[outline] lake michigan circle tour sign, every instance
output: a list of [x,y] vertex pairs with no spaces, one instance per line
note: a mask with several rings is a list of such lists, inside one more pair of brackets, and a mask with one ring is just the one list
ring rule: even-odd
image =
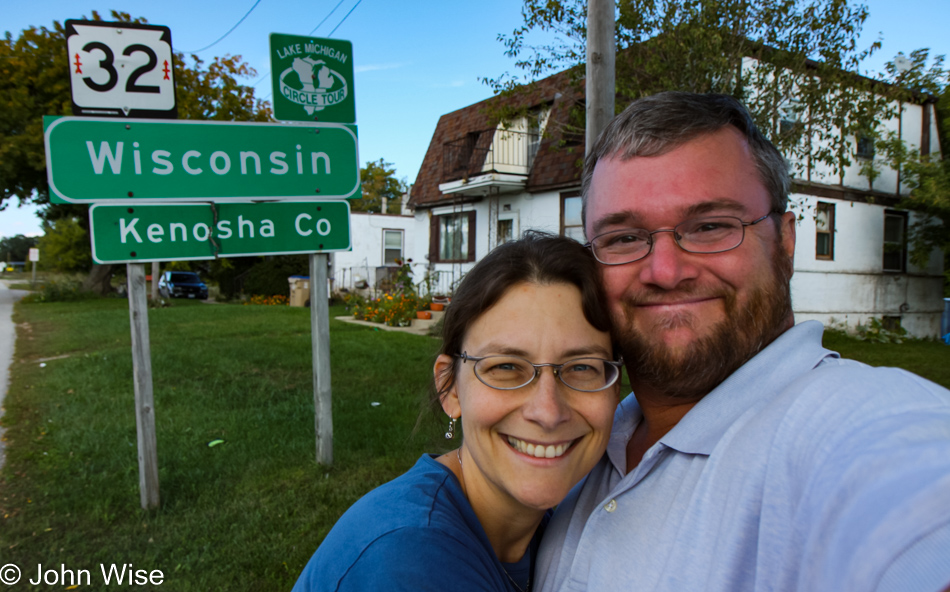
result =
[[356,123],[355,100],[353,86],[354,73],[351,42],[335,39],[309,37],[272,33],[270,37],[274,111],[275,119],[286,121],[311,121],[345,123]]

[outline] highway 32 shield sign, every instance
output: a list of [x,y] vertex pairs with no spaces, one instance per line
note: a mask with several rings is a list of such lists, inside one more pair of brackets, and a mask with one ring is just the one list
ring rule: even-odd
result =
[[175,95],[171,33],[168,27],[130,23],[72,20],[66,20],[65,27],[74,115],[134,118],[177,118]]

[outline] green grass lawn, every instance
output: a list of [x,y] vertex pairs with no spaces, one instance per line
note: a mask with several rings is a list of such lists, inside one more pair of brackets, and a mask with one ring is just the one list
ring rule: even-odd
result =
[[826,332],[823,339],[823,345],[827,348],[838,352],[844,357],[860,361],[873,366],[893,366],[908,370],[950,389],[950,347],[941,341],[925,340],[910,340],[900,344],[883,344],[860,341],[837,332]]
[[[310,344],[309,309],[207,304],[177,300],[173,307],[149,311],[162,508],[147,513],[139,508],[138,471],[128,312],[126,300],[104,299],[67,303],[17,305],[18,341],[6,411],[7,465],[0,474],[0,564],[17,563],[30,578],[40,563],[49,568],[89,569],[98,584],[99,564],[131,564],[137,569],[161,569],[166,577],[161,589],[180,591],[289,590],[303,566],[340,514],[365,492],[407,470],[422,452],[445,449],[444,422],[428,415],[417,433],[413,432],[430,377],[437,340],[331,321],[334,440],[334,466],[316,465]],[[825,346],[871,364],[904,367],[950,387],[950,347],[934,342],[912,342],[902,345],[868,344],[829,333]],[[17,590],[64,588],[20,584]],[[331,317],[345,312],[333,307]],[[217,438],[226,443],[208,447]]]
[[[315,450],[309,309],[176,302],[174,307],[149,311],[162,508],[149,513],[140,509],[128,310],[126,301],[107,299],[72,303],[18,304],[15,320],[21,323],[6,410],[7,465],[0,474],[0,564],[13,563],[32,574],[38,565],[90,570],[96,579],[100,563],[131,563],[137,568],[163,570],[166,590],[289,590],[307,560],[340,514],[365,492],[407,470],[422,452],[444,449],[443,428],[434,418],[412,435],[430,375],[435,339],[382,331],[331,321],[334,434],[334,466],[327,468],[315,464]],[[217,438],[226,443],[208,448],[207,443]]]

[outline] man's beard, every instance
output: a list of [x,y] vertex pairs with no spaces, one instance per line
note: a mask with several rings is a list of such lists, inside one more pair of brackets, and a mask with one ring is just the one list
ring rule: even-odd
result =
[[[723,298],[726,318],[711,329],[710,333],[676,351],[651,337],[671,328],[688,326],[700,320],[688,314],[659,320],[638,330],[631,326],[635,303],[655,300],[669,295],[668,291],[645,288],[624,303],[625,319],[615,318],[615,333],[632,381],[644,384],[669,397],[684,400],[699,400],[785,331],[792,313],[789,282],[792,274],[792,261],[777,243],[772,258],[772,275],[768,283],[755,289],[744,307],[739,306],[735,291],[720,291],[713,295]],[[678,290],[678,294],[701,294],[699,289]]]

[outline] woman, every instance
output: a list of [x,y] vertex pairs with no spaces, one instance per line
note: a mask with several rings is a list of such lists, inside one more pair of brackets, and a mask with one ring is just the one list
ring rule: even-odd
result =
[[461,420],[461,447],[441,456],[424,455],[409,472],[367,494],[342,516],[306,567],[293,590],[323,592],[385,590],[460,592],[469,590],[527,592],[531,582],[531,564],[547,509],[559,503],[604,453],[618,399],[620,363],[614,360],[607,315],[593,259],[584,247],[570,239],[530,232],[524,239],[499,246],[466,275],[444,317],[442,346],[434,367],[433,406],[449,416],[446,438],[458,438],[457,421]]

